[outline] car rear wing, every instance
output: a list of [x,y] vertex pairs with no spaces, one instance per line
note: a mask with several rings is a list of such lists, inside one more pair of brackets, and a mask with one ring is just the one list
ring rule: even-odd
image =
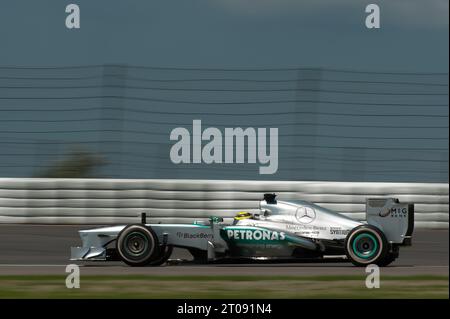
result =
[[411,240],[414,227],[414,204],[410,203],[400,203],[397,198],[368,198],[366,201],[366,218],[368,223],[377,227],[385,234],[388,241],[392,243],[404,245],[411,245]]

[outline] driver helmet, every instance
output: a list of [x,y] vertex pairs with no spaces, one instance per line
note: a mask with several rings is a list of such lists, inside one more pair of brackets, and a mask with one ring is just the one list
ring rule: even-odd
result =
[[245,219],[251,218],[254,216],[251,213],[247,212],[238,212],[234,218],[234,221],[237,221]]

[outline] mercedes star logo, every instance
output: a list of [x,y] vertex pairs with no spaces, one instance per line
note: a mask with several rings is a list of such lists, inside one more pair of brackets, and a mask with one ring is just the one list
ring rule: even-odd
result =
[[305,224],[310,223],[315,219],[316,215],[316,214],[313,208],[309,207],[299,207],[296,212],[296,217],[299,222]]

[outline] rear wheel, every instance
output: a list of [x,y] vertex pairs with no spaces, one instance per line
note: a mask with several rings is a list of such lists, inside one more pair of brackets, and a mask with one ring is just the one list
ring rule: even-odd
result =
[[397,257],[398,256],[392,253],[388,253],[385,258],[378,263],[379,266],[383,267],[387,266],[396,260]]
[[138,224],[134,225],[130,225],[124,228],[118,235],[116,245],[117,251],[122,261],[131,266],[143,266],[148,265],[152,262],[156,261],[160,256],[158,238],[151,228]]
[[399,246],[397,245],[393,245],[390,250],[389,253],[386,254],[385,258],[381,261],[380,262],[380,266],[387,266],[396,260],[399,255]]
[[379,266],[386,266],[385,262],[390,261],[386,258],[388,257],[389,245],[385,236],[379,229],[371,225],[361,225],[350,231],[345,241],[345,247],[346,255],[353,264],[357,266],[365,266],[371,264],[375,264]]

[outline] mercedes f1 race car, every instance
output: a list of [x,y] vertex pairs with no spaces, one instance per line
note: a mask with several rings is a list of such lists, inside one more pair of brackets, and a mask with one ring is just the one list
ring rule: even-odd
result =
[[322,259],[329,256],[346,258],[358,267],[372,264],[386,266],[394,261],[399,255],[399,247],[411,245],[414,222],[414,204],[401,203],[396,198],[374,198],[366,200],[366,221],[361,222],[307,201],[278,201],[275,194],[265,194],[259,206],[259,214],[244,212],[237,214],[232,223],[225,223],[221,217],[212,217],[207,221],[197,221],[192,224],[147,224],[145,212],[141,216],[141,223],[79,231],[82,242],[82,247],[71,247],[71,260],[89,261],[94,260],[120,260],[131,266],[155,266],[164,264],[170,257],[174,247],[187,248],[194,258],[194,262],[218,262],[235,259],[244,260],[283,260]]

